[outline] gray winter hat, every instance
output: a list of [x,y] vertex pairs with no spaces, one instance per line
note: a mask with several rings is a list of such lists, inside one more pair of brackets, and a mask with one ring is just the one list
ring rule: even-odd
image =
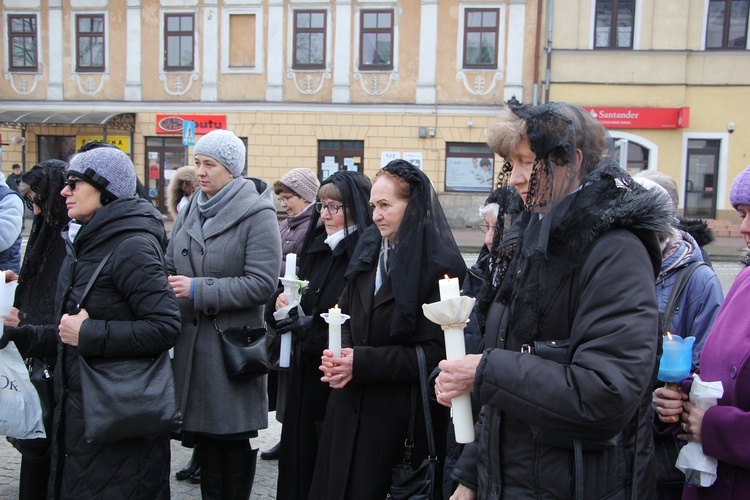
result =
[[199,139],[196,143],[194,149],[194,155],[201,154],[212,158],[220,163],[236,177],[240,176],[244,167],[246,155],[246,149],[242,141],[235,136],[233,132],[225,130],[213,130]]
[[128,155],[116,148],[103,147],[76,154],[69,163],[67,175],[81,178],[93,185],[101,191],[105,192],[115,199],[134,196],[136,191],[136,175],[134,166]]

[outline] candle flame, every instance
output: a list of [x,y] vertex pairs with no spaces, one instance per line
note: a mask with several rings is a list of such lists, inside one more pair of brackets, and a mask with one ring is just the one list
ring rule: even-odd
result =
[[339,307],[337,303],[334,307],[334,309],[338,309]]
[[446,280],[450,279],[449,275],[447,274],[445,274],[444,277]]
[[671,341],[673,340],[672,334],[669,332],[667,332],[668,340]]

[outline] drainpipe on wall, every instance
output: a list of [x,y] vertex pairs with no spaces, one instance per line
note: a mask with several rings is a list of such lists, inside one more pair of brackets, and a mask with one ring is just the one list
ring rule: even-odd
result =
[[541,21],[543,10],[543,0],[537,0],[537,14],[536,37],[534,51],[534,59],[533,94],[532,102],[534,106],[538,105],[539,79],[539,66],[541,46]]
[[551,64],[552,42],[553,28],[552,24],[553,20],[553,7],[554,0],[548,0],[547,36],[546,51],[547,53],[545,83],[545,102],[549,102],[550,86]]

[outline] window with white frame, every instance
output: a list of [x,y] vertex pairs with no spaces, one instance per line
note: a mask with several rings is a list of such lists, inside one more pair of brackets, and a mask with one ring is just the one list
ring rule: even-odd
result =
[[194,15],[185,13],[175,13],[173,14],[165,14],[164,21],[164,69],[168,71],[192,71],[194,68]]
[[294,14],[294,39],[293,68],[306,70],[313,69],[325,69],[326,63],[326,22],[327,12],[323,10],[296,10]]
[[706,36],[706,49],[718,49],[725,50],[729,49],[738,50],[746,49],[747,45],[748,18],[750,9],[750,0],[709,0]]
[[10,71],[38,71],[38,29],[37,16],[30,14],[28,15],[10,15],[7,17],[8,23],[8,46],[9,50],[8,59],[8,67]]
[[105,71],[105,16],[102,14],[82,14],[76,16],[76,72],[101,72]]
[[393,70],[394,38],[394,17],[393,10],[362,10],[360,14],[360,43],[359,66],[360,70]]
[[597,0],[596,7],[594,47],[600,49],[629,49],[633,47],[633,38],[635,14],[635,0]]
[[466,8],[464,12],[463,38],[463,68],[472,69],[493,69],[497,68],[498,55],[499,9]]

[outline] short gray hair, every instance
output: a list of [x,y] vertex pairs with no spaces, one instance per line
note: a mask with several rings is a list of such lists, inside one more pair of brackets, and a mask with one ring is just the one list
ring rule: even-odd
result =
[[670,198],[672,203],[672,214],[675,216],[679,201],[679,197],[676,183],[674,179],[668,175],[661,172],[650,170],[643,170],[634,175],[635,178],[642,178],[650,180],[661,186],[666,191]]

